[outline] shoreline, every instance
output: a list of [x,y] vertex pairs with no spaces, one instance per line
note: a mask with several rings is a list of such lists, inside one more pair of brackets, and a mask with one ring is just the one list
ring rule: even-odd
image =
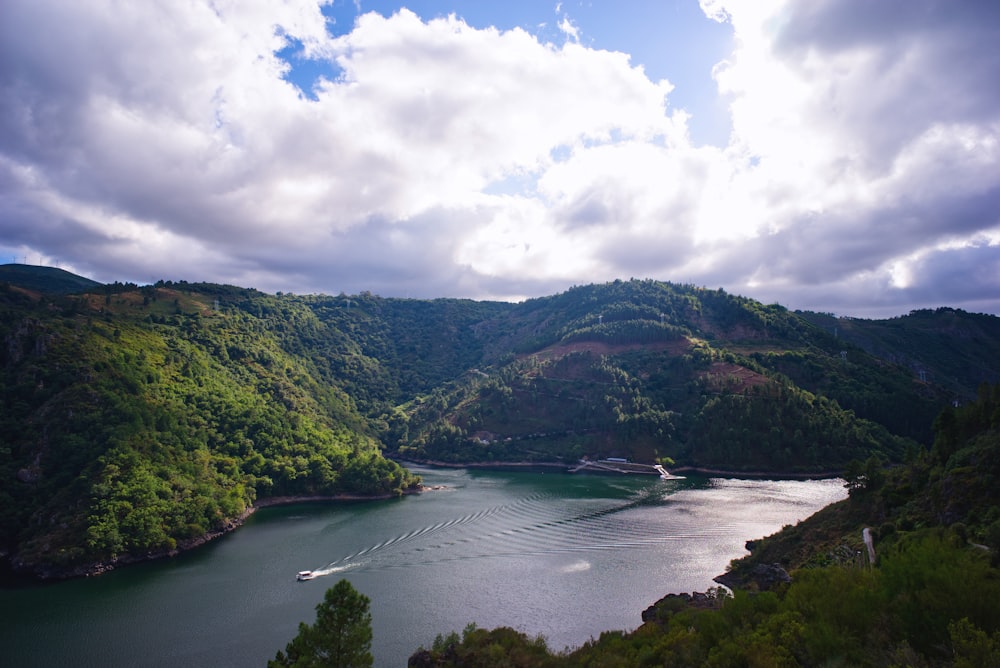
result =
[[179,540],[174,548],[164,548],[141,554],[123,554],[114,559],[69,567],[42,567],[17,561],[6,554],[9,567],[15,577],[42,582],[54,582],[84,577],[95,577],[114,570],[119,567],[144,562],[176,557],[185,552],[193,550],[230,533],[241,527],[249,517],[261,508],[304,503],[384,501],[433,489],[421,485],[416,488],[403,490],[401,494],[386,493],[369,495],[349,494],[285,496],[269,497],[257,500],[237,516],[227,519],[222,527],[190,539]]
[[566,473],[569,469],[569,465],[561,462],[530,462],[526,461],[514,462],[495,461],[483,462],[447,462],[435,460],[426,460],[395,458],[390,458],[401,464],[409,464],[436,468],[451,469],[500,470],[529,470],[533,469],[544,470],[557,469]]
[[[705,476],[742,479],[801,480],[821,480],[841,478],[844,471],[788,472],[745,471],[717,469],[694,466],[678,466],[667,469],[672,474],[691,473]],[[449,469],[506,470],[549,470],[558,469],[566,473],[572,473],[574,465],[561,462],[530,462],[526,461],[510,462],[499,461],[479,462],[446,462],[434,460],[422,460],[406,458],[391,458],[398,463]],[[654,473],[622,472],[589,470],[581,472],[586,474],[609,475],[659,475]]]

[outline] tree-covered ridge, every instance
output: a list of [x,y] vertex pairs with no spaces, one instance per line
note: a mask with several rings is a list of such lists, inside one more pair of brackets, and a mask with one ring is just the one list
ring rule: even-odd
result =
[[405,433],[399,433],[396,445],[401,456],[450,461],[574,461],[581,457],[622,456],[645,462],[668,456],[683,465],[753,471],[837,471],[852,459],[875,455],[898,460],[907,442],[874,423],[859,419],[826,397],[813,395],[750,361],[742,364],[707,347],[691,347],[686,354],[670,354],[656,347],[602,355],[591,352],[575,352],[547,360],[531,356],[493,372],[470,375],[450,392],[438,392],[411,407]]
[[1000,383],[1000,365],[997,361],[995,343],[1000,334],[1000,319],[990,315],[970,313],[957,309],[942,307],[934,310],[927,309],[915,310],[906,315],[882,320],[866,320],[851,318],[834,318],[828,315],[813,313],[800,313],[802,317],[836,335],[841,340],[856,346],[880,359],[910,369],[914,375],[938,386],[946,388],[964,400],[974,398],[976,387],[982,383]]
[[359,403],[372,415],[389,410],[415,396],[428,393],[437,387],[458,377],[469,369],[481,364],[486,354],[484,347],[490,336],[483,334],[484,322],[509,312],[512,304],[455,299],[420,300],[383,298],[365,293],[357,296],[307,296],[302,300],[329,329],[350,340],[358,349],[349,356],[331,355],[331,362],[340,365],[331,372],[349,384],[352,396],[364,398]]
[[[737,586],[734,595],[715,589],[704,595],[668,595],[642,613],[642,625],[632,632],[610,631],[576,649],[553,653],[542,639],[506,628],[486,630],[470,626],[461,634],[439,635],[430,649],[418,649],[410,659],[410,666],[610,666],[904,666],[974,668],[1000,665],[1000,454],[1000,386],[983,386],[975,403],[942,414],[936,424],[933,450],[914,453],[906,463],[888,470],[868,462],[851,467],[850,497],[771,537],[751,543],[752,555],[733,564],[727,583]],[[790,582],[772,578],[770,588],[761,588],[760,568],[773,571],[781,565],[791,573]],[[874,536],[875,561],[870,561],[863,539],[864,527]]]
[[2,264],[0,268],[0,282],[16,285],[24,289],[49,294],[64,294],[77,293],[97,289],[102,285],[98,282],[57,268],[35,266],[24,264]]
[[[166,551],[222,528],[240,516],[256,499],[280,495],[397,494],[415,482],[405,470],[383,457],[365,422],[343,390],[317,377],[312,360],[295,354],[283,336],[291,331],[308,332],[315,317],[308,308],[246,291],[164,286],[96,298],[69,298],[32,303],[11,290],[0,291],[0,372],[2,376],[2,541],[16,553],[16,563],[51,572],[118,558]],[[253,296],[254,312],[238,301]]]
[[669,456],[682,465],[741,471],[837,471],[852,459],[876,456],[896,461],[906,447],[905,438],[928,441],[932,417],[952,396],[941,389],[917,383],[905,368],[882,361],[778,306],[768,306],[718,291],[646,281],[619,282],[574,288],[564,294],[518,304],[494,329],[509,347],[507,355],[488,358],[476,371],[409,403],[383,442],[402,456],[447,461],[573,461],[579,457],[623,456],[645,461]]

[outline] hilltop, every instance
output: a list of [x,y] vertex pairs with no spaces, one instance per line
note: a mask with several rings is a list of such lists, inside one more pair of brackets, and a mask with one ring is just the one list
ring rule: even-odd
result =
[[[944,309],[923,319],[976,323],[977,336],[940,340],[950,351],[927,359],[936,372],[929,375],[900,360],[911,329],[900,327],[900,346],[871,352],[797,313],[714,290],[649,281],[616,282],[604,285],[582,286],[552,297],[530,300],[476,326],[486,354],[482,365],[450,383],[400,406],[391,416],[386,446],[401,457],[442,461],[573,461],[582,457],[621,457],[648,462],[667,457],[681,466],[742,472],[826,472],[842,470],[850,460],[875,456],[897,462],[907,449],[929,444],[932,419],[944,406],[973,399],[978,383],[1000,377],[996,353],[1000,351],[1000,319]],[[944,386],[934,381],[941,376],[950,379]]]
[[101,287],[101,283],[58,268],[38,266],[23,264],[2,264],[0,268],[0,283],[6,283],[43,294],[54,294],[58,295],[78,293],[95,290]]
[[0,545],[19,569],[53,577],[97,569],[147,555],[168,554],[236,524],[258,501],[275,497],[400,494],[419,483],[395,461],[417,460],[481,464],[576,463],[579,458],[621,457],[635,461],[750,473],[839,475],[854,462],[898,462],[931,446],[933,418],[945,407],[974,400],[979,382],[1000,376],[1000,319],[949,309],[912,314],[897,321],[832,321],[714,290],[654,281],[623,281],[572,288],[564,293],[516,304],[455,299],[413,300],[363,295],[273,295],[235,286],[165,281],[145,286],[114,283],[66,295],[61,270],[32,268],[30,280],[0,280],[0,421]]

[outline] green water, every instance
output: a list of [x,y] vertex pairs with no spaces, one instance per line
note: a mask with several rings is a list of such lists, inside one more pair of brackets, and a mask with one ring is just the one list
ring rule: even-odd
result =
[[[428,484],[447,488],[393,501],[285,506],[260,510],[240,530],[180,558],[125,568],[97,578],[0,590],[0,642],[6,666],[262,666],[295,635],[299,621],[311,621],[325,590],[343,576],[372,601],[375,666],[405,666],[407,657],[421,645],[430,646],[436,634],[462,630],[469,622],[488,628],[503,625],[546,637],[551,648],[575,647],[604,630],[636,628],[642,610],[667,593],[706,589],[732,558],[743,555],[746,540],[769,534],[846,495],[840,481],[747,481],[695,478],[676,480],[556,474],[418,470]],[[309,582],[295,582],[295,573],[306,568],[330,573]]]

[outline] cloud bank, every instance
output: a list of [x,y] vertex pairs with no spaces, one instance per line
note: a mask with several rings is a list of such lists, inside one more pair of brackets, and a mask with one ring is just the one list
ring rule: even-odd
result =
[[[373,292],[387,296],[514,299],[558,292],[572,285],[635,276],[720,287],[766,301],[851,315],[890,315],[939,304],[1000,314],[1000,17],[994,2],[819,0],[810,3],[701,1],[706,15],[732,25],[737,49],[713,70],[719,93],[729,103],[733,130],[727,147],[696,145],[687,134],[688,113],[670,105],[671,83],[651,80],[626,54],[581,46],[574,22],[563,44],[548,43],[523,30],[475,29],[454,16],[426,21],[404,8],[389,17],[364,13],[349,32],[333,37],[316,0],[150,3],[7,0],[0,12],[0,247],[105,280],[209,280],[290,292]],[[288,80],[290,64],[278,56],[292,44],[299,58],[325,63],[336,73],[303,92]]]

